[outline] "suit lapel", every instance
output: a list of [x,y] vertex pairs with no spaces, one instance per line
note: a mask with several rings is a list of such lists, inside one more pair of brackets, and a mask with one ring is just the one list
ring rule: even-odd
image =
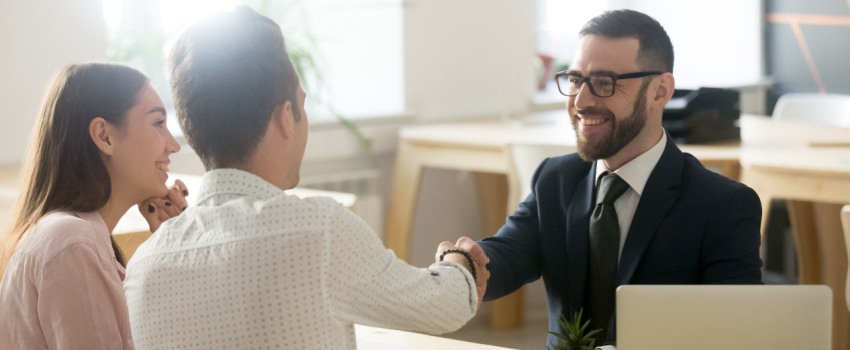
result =
[[640,260],[662,221],[679,196],[679,187],[681,183],[683,160],[683,154],[673,142],[668,133],[665,149],[659,161],[651,173],[640,199],[620,258],[617,277],[617,285],[628,284],[632,277]]
[[[589,222],[594,185],[594,177],[596,166],[594,162],[586,176],[578,184],[573,193],[573,197],[567,203],[571,203],[567,211],[566,254],[568,260],[567,281],[576,281],[569,283],[570,305],[579,306],[583,305],[584,288],[587,270],[588,248]],[[570,314],[578,310],[570,310]]]

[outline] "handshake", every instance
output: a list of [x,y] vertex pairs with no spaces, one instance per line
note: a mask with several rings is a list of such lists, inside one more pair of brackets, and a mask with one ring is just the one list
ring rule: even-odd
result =
[[489,263],[489,259],[484,251],[476,242],[469,238],[464,236],[459,239],[455,244],[445,241],[439,244],[435,257],[435,261],[448,261],[456,263],[466,268],[472,273],[475,278],[478,301],[477,308],[482,303],[490,273],[487,267]]

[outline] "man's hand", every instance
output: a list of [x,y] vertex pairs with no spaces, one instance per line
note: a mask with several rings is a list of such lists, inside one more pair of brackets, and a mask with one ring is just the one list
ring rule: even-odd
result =
[[180,214],[188,207],[188,203],[186,199],[188,192],[186,185],[181,180],[177,179],[169,189],[168,194],[163,198],[150,198],[138,204],[138,208],[144,218],[148,222],[151,232],[155,232],[160,227],[161,223]]
[[[461,249],[469,253],[472,258],[475,265],[476,273],[476,289],[478,293],[478,302],[477,306],[480,307],[486,290],[487,282],[490,276],[490,271],[486,268],[489,263],[489,259],[484,251],[476,242],[469,238],[464,236],[459,239],[455,244],[447,241],[440,243],[435,258],[438,262],[440,256],[445,250],[454,249]],[[459,264],[469,269],[468,261],[462,254],[449,254],[444,256],[444,261],[451,261]]]

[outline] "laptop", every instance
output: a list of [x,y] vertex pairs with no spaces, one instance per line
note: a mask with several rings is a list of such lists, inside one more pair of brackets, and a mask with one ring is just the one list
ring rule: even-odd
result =
[[827,286],[817,285],[625,285],[617,288],[617,350],[706,350],[765,349],[770,350],[831,349],[832,313],[832,292]]

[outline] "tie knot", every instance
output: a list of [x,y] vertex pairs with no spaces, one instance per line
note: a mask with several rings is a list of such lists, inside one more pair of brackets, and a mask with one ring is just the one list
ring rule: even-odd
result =
[[601,178],[597,194],[597,204],[606,204],[610,205],[626,191],[630,186],[621,178],[617,174],[611,173],[605,173]]

